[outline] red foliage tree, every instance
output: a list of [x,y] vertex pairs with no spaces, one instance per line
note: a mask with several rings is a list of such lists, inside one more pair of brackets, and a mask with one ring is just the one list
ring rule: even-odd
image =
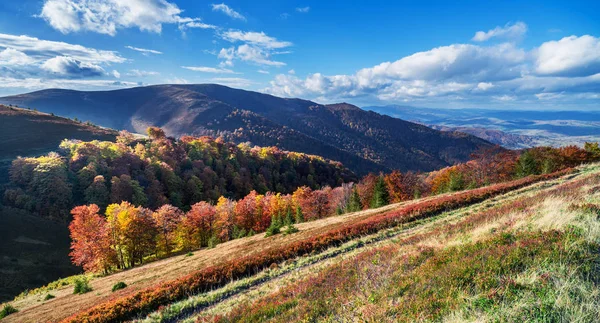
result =
[[115,265],[116,259],[115,251],[111,247],[111,241],[106,219],[98,214],[99,208],[97,205],[93,204],[88,206],[79,206],[74,208],[71,212],[73,219],[69,226],[70,234],[72,240],[71,245],[72,250],[70,255],[74,264],[81,266],[88,272],[99,271],[108,272],[111,267]]

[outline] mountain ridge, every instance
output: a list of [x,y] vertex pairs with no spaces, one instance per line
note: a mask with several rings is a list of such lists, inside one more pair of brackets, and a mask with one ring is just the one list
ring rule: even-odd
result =
[[191,84],[177,85],[169,84],[108,91],[91,92],[53,89],[0,98],[0,102],[34,107],[40,110],[91,121],[107,127],[142,132],[150,125],[162,127],[170,136],[207,134],[224,137],[228,140],[239,142],[249,141],[259,146],[276,145],[285,150],[305,152],[340,161],[359,174],[397,169],[404,171],[428,171],[467,160],[474,151],[491,146],[490,142],[468,135],[439,131],[407,121],[364,110],[347,103],[325,105],[297,98],[282,98],[262,93],[242,90],[214,84]]

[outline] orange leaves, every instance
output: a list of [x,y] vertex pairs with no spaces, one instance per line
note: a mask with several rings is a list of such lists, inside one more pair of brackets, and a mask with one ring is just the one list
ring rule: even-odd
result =
[[73,220],[69,226],[70,234],[72,240],[71,247],[72,251],[70,254],[74,264],[81,266],[87,271],[98,271],[102,270],[106,271],[113,265],[116,260],[114,250],[110,248],[111,244],[108,227],[106,220],[98,214],[99,208],[97,205],[93,204],[88,206],[81,206],[74,208],[71,212],[73,216]]

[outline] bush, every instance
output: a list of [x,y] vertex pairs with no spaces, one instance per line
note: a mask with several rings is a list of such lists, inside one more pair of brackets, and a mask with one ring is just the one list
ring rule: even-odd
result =
[[290,224],[286,227],[286,232],[285,230],[284,234],[287,235],[299,232],[299,228],[298,230],[294,225]]
[[2,319],[7,316],[14,313],[18,312],[18,310],[11,305],[10,304],[6,304],[2,310],[0,312],[0,319]]
[[112,288],[112,292],[116,292],[115,291],[123,289],[127,287],[127,284],[123,282],[117,282]]
[[55,296],[51,294],[46,294],[45,298],[44,296],[44,301],[45,301],[55,298]]
[[188,257],[193,256],[193,253],[192,252],[188,252],[188,254],[187,252],[185,256]]
[[79,278],[81,279],[77,279],[74,283],[74,289],[73,294],[83,294],[92,291],[92,289],[88,282],[87,278]]

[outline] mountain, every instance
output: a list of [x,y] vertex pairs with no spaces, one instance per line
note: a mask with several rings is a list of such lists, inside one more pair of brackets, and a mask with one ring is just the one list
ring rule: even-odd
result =
[[7,170],[13,160],[18,156],[39,156],[57,149],[62,139],[77,139],[86,141],[95,140],[114,140],[117,135],[116,131],[78,122],[68,119],[37,111],[0,105],[0,183],[6,182],[8,175]]
[[350,104],[324,105],[301,99],[289,99],[212,84],[192,85],[160,85],[110,91],[86,92],[54,89],[1,98],[0,102],[33,108],[92,122],[107,127],[142,132],[150,125],[162,127],[170,136],[210,134],[223,136],[227,140],[238,142],[249,141],[254,144],[264,146],[276,145],[283,149],[313,154],[340,161],[358,174],[396,169],[404,170],[429,171],[467,160],[471,153],[483,147],[489,147],[490,143],[470,135],[452,132],[442,132],[420,125],[370,111],[366,111]]
[[386,106],[369,106],[364,109],[426,125],[439,130],[464,132],[503,146],[507,148],[514,149],[546,145],[555,147],[567,145],[582,145],[586,142],[600,141],[600,112],[596,111],[505,110],[477,109],[437,109],[396,105],[388,105]]

